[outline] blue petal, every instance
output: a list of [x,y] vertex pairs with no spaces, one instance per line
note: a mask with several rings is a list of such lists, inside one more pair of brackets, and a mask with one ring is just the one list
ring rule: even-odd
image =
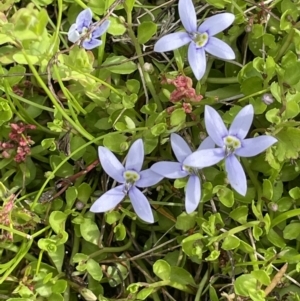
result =
[[169,34],[159,39],[154,46],[154,51],[157,52],[165,52],[177,49],[191,42],[191,38],[189,36],[186,32],[177,32],[175,33]]
[[68,32],[68,40],[73,43],[76,43],[80,38],[81,37],[79,33],[76,28],[77,28],[76,24],[72,24]]
[[137,187],[144,188],[152,186],[156,184],[162,180],[163,178],[164,177],[156,173],[150,169],[145,169],[147,170],[144,170],[139,173],[140,177],[140,178],[135,184]]
[[192,0],[179,0],[178,6],[178,10],[181,21],[184,27],[187,32],[192,33],[196,31],[197,29],[197,22],[195,9],[193,4]]
[[154,220],[150,204],[144,194],[138,189],[134,186],[129,190],[129,196],[134,210],[139,217],[141,219],[146,222],[151,223],[155,222],[154,221]]
[[172,149],[178,161],[178,162],[182,163],[185,158],[192,153],[192,152],[189,146],[183,138],[179,135],[175,133],[171,134],[171,141]]
[[214,37],[210,37],[208,42],[204,47],[207,52],[216,57],[219,58],[226,60],[231,60],[235,59],[235,54],[231,47],[220,39]]
[[237,158],[233,155],[231,155],[225,158],[225,168],[227,172],[227,174],[228,180],[233,189],[243,196],[245,196],[247,191],[247,185],[246,176],[244,171],[240,163]]
[[123,166],[111,151],[105,147],[100,146],[98,149],[99,159],[103,169],[109,176],[115,180],[120,183],[124,183],[125,181],[123,175],[125,169]]
[[224,144],[223,138],[227,136],[228,134],[228,130],[227,130],[221,117],[216,110],[211,107],[207,105],[205,107],[205,121],[206,129],[209,135],[216,144],[221,147],[225,145]]
[[89,40],[84,40],[82,44],[82,45],[86,50],[90,50],[95,48],[101,45],[102,43],[102,41],[97,39],[93,39],[93,38]]
[[197,80],[200,80],[203,76],[206,70],[206,58],[204,48],[199,48],[198,50],[194,42],[193,42],[189,45],[188,52],[188,58],[189,64]]
[[102,212],[106,212],[116,207],[122,200],[125,196],[124,189],[124,185],[120,185],[110,190],[105,193],[99,198],[94,202],[90,209],[91,212],[96,212],[94,213]]
[[219,148],[214,148],[216,149],[212,149],[200,150],[196,151],[186,158],[183,163],[186,167],[187,166],[198,168],[202,168],[211,166],[216,164],[225,158],[225,153],[223,149]]
[[250,128],[253,120],[254,114],[254,110],[252,105],[250,104],[241,109],[234,119],[229,129],[229,135],[237,136],[240,140],[244,139],[249,131]]
[[109,27],[111,22],[109,20],[105,20],[100,26],[95,29],[92,33],[93,38],[97,38],[101,36],[107,31]]
[[199,146],[197,150],[211,149],[215,148],[215,144],[213,140],[212,141],[211,136],[210,138],[209,136],[205,138]]
[[201,183],[199,177],[193,175],[191,176],[190,176],[188,181],[187,183],[186,190],[185,205],[186,211],[188,214],[191,213],[196,210],[199,204],[201,197]]
[[135,170],[136,172],[140,172],[141,169],[143,164],[144,158],[144,148],[142,139],[139,139],[135,141],[131,146],[128,153],[125,166],[126,170]]
[[236,150],[235,152],[238,156],[245,157],[252,157],[262,152],[268,148],[272,145],[278,141],[273,137],[265,135],[257,137],[243,140],[242,143],[242,147]]
[[207,32],[210,36],[212,36],[222,31],[231,25],[234,21],[235,17],[233,14],[229,13],[221,13],[208,18],[199,26],[198,31],[201,33]]
[[182,170],[182,164],[177,162],[169,162],[163,161],[165,162],[158,162],[152,165],[150,169],[156,173],[164,177],[172,179],[182,178],[187,176],[188,174],[187,172]]
[[76,19],[76,23],[77,29],[80,33],[84,27],[87,28],[91,25],[92,21],[92,12],[90,8],[88,8],[79,13]]

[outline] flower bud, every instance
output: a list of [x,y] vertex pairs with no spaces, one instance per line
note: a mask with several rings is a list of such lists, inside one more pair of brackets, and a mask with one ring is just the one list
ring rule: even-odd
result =
[[246,25],[244,30],[246,31],[244,32],[250,33],[252,30],[252,26],[250,25]]
[[264,95],[263,93],[262,100],[266,105],[269,105],[273,103],[274,102],[274,98],[273,98],[272,94],[268,93],[265,93]]
[[84,208],[85,204],[83,202],[79,201],[77,201],[75,205],[76,209],[78,210],[82,210]]
[[278,211],[278,204],[273,202],[270,202],[268,205],[269,209],[273,211],[274,212]]
[[150,63],[145,63],[143,67],[143,70],[148,73],[151,74],[154,72],[154,68],[152,64]]

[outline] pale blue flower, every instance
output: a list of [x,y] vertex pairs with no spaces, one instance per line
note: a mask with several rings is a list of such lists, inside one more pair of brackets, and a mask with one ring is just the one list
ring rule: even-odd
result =
[[[82,36],[86,35],[86,33],[90,30],[92,25],[94,25],[92,22],[92,12],[90,8],[88,8],[79,13],[76,19],[76,22],[73,24],[71,26],[68,33],[68,40],[74,43],[78,42]],[[83,40],[82,45],[85,49],[89,50],[99,46],[102,44],[102,41],[98,39],[101,36],[106,32],[110,24],[110,20],[106,20],[98,27],[91,32],[88,37]]]
[[180,18],[186,32],[178,32],[167,35],[158,40],[154,47],[154,51],[159,52],[164,52],[176,49],[186,44],[190,43],[188,50],[188,58],[189,64],[196,78],[199,80],[203,77],[206,69],[206,59],[205,52],[222,59],[231,60],[235,58],[235,54],[231,48],[224,42],[213,36],[225,29],[233,23],[235,16],[230,13],[221,13],[208,18],[197,28],[197,22],[195,9],[192,0],[179,0],[178,9]]
[[144,159],[144,148],[142,139],[137,139],[132,145],[128,153],[125,166],[125,168],[110,150],[105,147],[98,147],[99,159],[103,169],[109,176],[121,184],[118,186],[107,191],[98,199],[95,202],[89,210],[96,213],[109,211],[116,207],[124,198],[127,194],[129,197],[133,207],[137,215],[143,220],[150,223],[154,223],[154,220],[150,204],[145,196],[137,187],[149,187],[158,183],[163,177],[148,169],[141,171]]
[[[192,168],[188,166],[183,164],[184,160],[193,153],[192,152],[189,146],[182,137],[177,134],[173,133],[171,136],[171,145],[178,162],[167,162],[169,161],[158,162],[152,165],[150,169],[156,173],[161,175],[167,178],[174,179],[189,177],[186,188],[185,203],[185,208],[187,213],[190,213],[196,210],[200,201],[201,197],[201,184],[198,169]],[[214,147],[214,143],[211,138],[207,137],[202,143],[197,150],[205,149],[209,149]]]
[[247,185],[246,176],[241,164],[235,155],[242,157],[252,157],[262,152],[278,141],[275,138],[270,136],[264,135],[252,138],[245,139],[246,136],[251,126],[254,115],[254,110],[252,105],[247,105],[237,114],[228,131],[220,116],[216,110],[209,106],[205,106],[205,123],[208,134],[219,148],[200,150],[193,153],[184,160],[183,164],[197,168],[202,168],[214,165],[224,159],[225,159],[225,167],[229,182],[233,188],[240,194],[244,196],[247,190]]

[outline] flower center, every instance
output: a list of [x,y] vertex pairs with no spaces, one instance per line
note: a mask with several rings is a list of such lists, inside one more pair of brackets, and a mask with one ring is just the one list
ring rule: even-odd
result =
[[193,40],[197,47],[200,48],[204,47],[207,44],[208,40],[209,37],[207,33],[206,32],[204,33],[195,33],[193,36]]
[[140,175],[136,171],[130,170],[128,170],[123,173],[124,180],[125,178],[126,183],[131,184],[133,184],[140,179]]
[[228,155],[234,153],[235,150],[241,147],[241,142],[238,138],[228,135],[230,136],[226,136],[223,140],[225,145],[225,149],[226,155]]
[[182,165],[182,170],[187,172],[188,173],[192,175],[198,175],[198,169],[188,166],[184,165]]
[[[88,27],[83,27],[81,32],[80,37],[81,37],[85,36],[89,29]],[[88,36],[86,36],[85,40],[88,41],[90,41],[92,37],[92,36],[91,32]]]
[[128,170],[123,173],[123,176],[125,180],[125,184],[124,193],[127,194],[131,188],[135,183],[137,181],[140,179],[140,175],[136,171],[130,170]]

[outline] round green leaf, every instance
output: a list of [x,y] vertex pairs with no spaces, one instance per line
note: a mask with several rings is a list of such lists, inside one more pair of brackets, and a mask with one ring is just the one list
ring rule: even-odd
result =
[[138,42],[141,44],[143,44],[149,41],[154,34],[156,33],[157,29],[157,24],[151,21],[145,21],[138,26],[138,33],[137,38],[138,36]]

